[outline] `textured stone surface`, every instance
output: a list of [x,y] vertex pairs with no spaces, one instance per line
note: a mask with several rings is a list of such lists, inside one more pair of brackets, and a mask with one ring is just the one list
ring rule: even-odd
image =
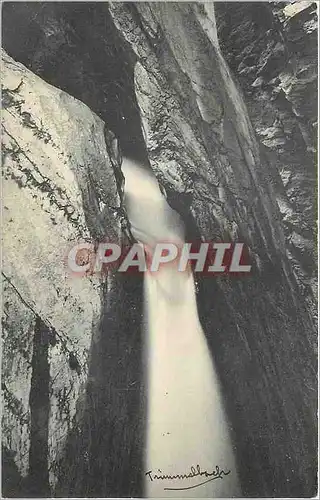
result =
[[112,168],[106,149],[102,121],[84,105],[61,91],[52,87],[4,54],[3,65],[3,170],[4,260],[3,269],[4,279],[5,331],[3,374],[5,408],[4,419],[4,445],[15,454],[15,462],[24,477],[28,469],[29,430],[30,419],[29,396],[31,380],[34,325],[39,316],[51,333],[48,360],[50,364],[50,408],[48,445],[51,485],[55,482],[59,458],[68,432],[72,427],[77,405],[83,394],[88,371],[88,357],[93,333],[97,327],[101,312],[101,284],[97,278],[80,279],[70,277],[66,262],[67,253],[74,244],[107,236],[115,242],[119,237],[119,224],[112,208],[120,205]]
[[[218,367],[234,432],[235,449],[238,454],[243,493],[250,496],[261,495],[269,496],[311,494],[314,477],[310,460],[314,444],[312,434],[315,406],[313,349],[315,337],[310,315],[302,298],[288,258],[282,217],[277,205],[276,176],[268,170],[268,160],[254,133],[244,101],[234,82],[218,46],[212,6],[195,4],[137,4],[133,6],[115,3],[109,8],[118,28],[132,47],[138,59],[135,69],[135,84],[151,167],[167,191],[169,200],[196,229],[204,239],[241,240],[248,244],[254,266],[253,276],[243,281],[223,279],[212,281],[198,278],[198,308]],[[305,384],[306,379],[312,382],[308,389]]]
[[289,4],[285,2],[274,2],[259,4],[240,3],[236,4],[220,3],[216,6],[217,13],[219,37],[222,50],[244,93],[249,114],[258,137],[262,143],[267,160],[266,167],[272,180],[281,214],[286,240],[286,247],[296,275],[310,304],[316,297],[316,259],[315,250],[316,218],[314,188],[316,181],[315,159],[317,128],[317,10],[315,2],[303,1]]
[[[119,137],[122,151],[149,164],[167,193],[168,201],[184,218],[189,238],[247,242],[253,267],[252,275],[242,281],[227,277],[216,280],[196,277],[200,318],[219,372],[239,465],[244,496],[311,496],[315,493],[316,429],[316,335],[312,318],[313,242],[313,183],[314,108],[308,98],[315,95],[314,6],[306,1],[300,5],[249,3],[237,4],[141,3],[85,4],[59,3],[8,5],[4,41],[9,53],[47,81],[85,102]],[[75,237],[102,238],[106,231],[117,237],[118,224],[108,207],[118,205],[115,178],[105,150],[101,121],[84,105],[46,83],[6,57],[5,124],[10,135],[4,135],[8,222],[17,224],[4,236],[8,251],[6,271],[24,302],[8,282],[8,310],[20,309],[15,319],[10,311],[6,322],[20,342],[16,324],[24,332],[33,330],[38,315],[48,328],[62,336],[57,345],[48,347],[52,369],[57,374],[56,395],[61,388],[62,403],[51,395],[53,431],[62,423],[54,437],[63,439],[70,427],[68,414],[73,416],[82,381],[89,372],[82,422],[69,433],[59,470],[56,458],[64,446],[49,446],[51,478],[58,475],[56,493],[66,496],[141,496],[144,388],[141,373],[141,283],[114,276],[100,292],[94,282],[72,283],[64,281],[57,252]],[[18,411],[7,408],[5,445],[13,450],[19,470],[25,475],[29,463],[21,456],[28,448],[28,399],[21,396],[9,373],[11,365],[23,367],[26,392],[31,383],[32,344],[23,343],[17,352],[5,337],[7,390],[21,403]],[[65,347],[77,355],[82,373],[69,369]],[[83,369],[91,337],[90,364]],[[29,251],[34,238],[38,241],[35,256]],[[23,248],[18,264],[14,258],[19,245]],[[90,325],[101,316],[100,328]]]

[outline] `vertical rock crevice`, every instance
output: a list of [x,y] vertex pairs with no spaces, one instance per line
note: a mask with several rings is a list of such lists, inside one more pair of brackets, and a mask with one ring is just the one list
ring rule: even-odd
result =
[[49,473],[49,452],[48,448],[49,426],[50,402],[50,376],[49,353],[50,331],[40,317],[36,317],[33,342],[32,373],[29,399],[30,409],[30,440],[29,463],[28,486],[30,497],[45,497],[50,496]]

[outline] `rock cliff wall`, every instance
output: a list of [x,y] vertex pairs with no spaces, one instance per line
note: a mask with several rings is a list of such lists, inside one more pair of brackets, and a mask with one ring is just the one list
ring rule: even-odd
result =
[[311,305],[316,293],[316,257],[315,253],[316,225],[315,195],[316,171],[315,167],[316,155],[315,145],[317,138],[317,7],[315,2],[306,1],[289,3],[273,2],[261,4],[252,4],[240,3],[230,8],[230,3],[218,3],[216,7],[220,45],[224,55],[243,91],[249,114],[258,138],[263,146],[267,161],[266,167],[273,183],[285,233],[287,252],[304,294]]
[[[231,426],[244,496],[310,496],[315,492],[316,426],[316,384],[314,298],[311,286],[314,282],[314,180],[313,159],[315,116],[307,96],[315,96],[314,6],[304,1],[305,8],[294,14],[287,4],[116,3],[106,4],[6,4],[5,11],[4,46],[11,56],[26,65],[28,69],[4,55],[4,128],[5,300],[4,393],[6,404],[3,434],[8,473],[6,486],[11,494],[34,492],[35,481],[42,485],[40,495],[50,491],[63,496],[141,496],[144,392],[141,353],[141,280],[113,275],[104,280],[67,280],[61,266],[64,251],[73,239],[121,238],[119,199],[113,166],[118,160],[108,156],[102,124],[118,135],[123,152],[148,164],[167,193],[167,199],[185,221],[189,238],[246,242],[253,267],[251,275],[243,280],[225,277],[215,279],[196,276],[199,314],[219,373]],[[40,439],[46,466],[37,470],[36,444]],[[23,476],[17,491],[15,477]],[[13,35],[11,25],[21,27]],[[45,380],[40,380],[39,373],[47,373]]]

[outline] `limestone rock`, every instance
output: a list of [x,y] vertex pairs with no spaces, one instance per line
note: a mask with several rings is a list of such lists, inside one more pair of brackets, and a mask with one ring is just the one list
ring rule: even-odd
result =
[[[29,394],[32,384],[33,355],[35,323],[39,317],[50,333],[46,354],[50,368],[50,378],[47,382],[50,399],[50,415],[48,425],[48,440],[51,486],[55,483],[61,453],[83,395],[88,371],[88,357],[93,334],[99,323],[101,312],[101,282],[95,277],[84,279],[71,276],[67,264],[67,255],[72,246],[80,242],[105,237],[117,241],[119,237],[119,223],[113,212],[119,201],[116,185],[104,138],[104,124],[88,107],[61,91],[49,85],[4,53],[3,58],[3,170],[4,260],[3,267],[5,312],[3,381],[5,405],[4,420],[4,445],[15,454],[14,460],[22,475],[26,476],[29,464],[30,428],[30,408]],[[104,203],[104,209],[100,210],[99,203]]]

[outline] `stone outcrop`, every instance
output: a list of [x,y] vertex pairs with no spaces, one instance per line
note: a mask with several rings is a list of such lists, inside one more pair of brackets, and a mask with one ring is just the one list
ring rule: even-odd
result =
[[[32,420],[31,401],[27,395],[37,383],[37,359],[47,359],[50,366],[49,395],[42,389],[52,424],[48,432],[48,470],[52,491],[65,496],[141,496],[144,392],[141,355],[141,281],[112,275],[106,283],[65,281],[59,252],[74,238],[120,238],[120,222],[112,207],[120,206],[113,167],[104,142],[102,121],[91,110],[98,114],[117,135],[124,153],[148,163],[166,192],[167,199],[185,221],[189,238],[244,242],[249,246],[252,274],[243,280],[225,277],[214,280],[196,276],[199,314],[219,373],[231,426],[244,496],[311,496],[315,493],[316,427],[316,339],[311,286],[314,280],[313,159],[315,116],[307,97],[314,94],[314,6],[306,1],[298,13],[292,6],[278,3],[262,4],[120,3],[106,4],[24,4],[13,11],[8,3],[4,44],[10,54],[40,76],[42,80],[6,56],[5,105],[5,188],[7,213],[5,285],[9,295],[7,317],[8,332],[5,347],[5,389],[7,396],[5,447],[21,474],[30,474],[30,432]],[[9,27],[24,16],[17,44]],[[89,107],[45,83],[43,79],[86,103]],[[24,374],[22,382],[10,372]],[[36,411],[35,424],[44,414]],[[79,425],[71,424],[74,414]]]
[[[68,252],[75,243],[109,237],[116,242],[119,238],[119,222],[113,209],[119,205],[119,198],[109,156],[106,150],[103,122],[86,106],[58,89],[50,86],[4,53],[3,64],[3,181],[4,261],[3,265],[4,307],[3,385],[4,403],[3,445],[10,451],[23,478],[31,466],[36,477],[43,465],[41,461],[48,459],[51,484],[55,484],[60,457],[77,408],[81,404],[88,375],[89,354],[93,335],[99,324],[101,313],[101,285],[97,278],[70,279],[66,261]],[[36,440],[47,443],[49,457],[32,455],[34,463],[29,462]],[[29,438],[32,430],[36,433],[33,441]],[[50,368],[46,376],[46,362]]]

